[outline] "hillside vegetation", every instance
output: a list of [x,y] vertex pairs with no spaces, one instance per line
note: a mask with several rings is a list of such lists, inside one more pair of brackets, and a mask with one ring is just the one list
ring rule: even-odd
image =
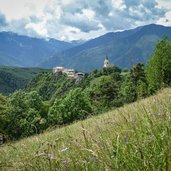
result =
[[[0,136],[4,139],[0,143],[9,143],[0,147],[0,167],[4,170],[131,170],[164,170],[168,171],[171,170],[171,106],[170,108],[171,100],[171,74],[171,42],[168,38],[164,38],[157,45],[154,53],[151,57],[146,66],[140,63],[136,64],[128,71],[123,72],[118,66],[111,66],[85,74],[84,78],[69,78],[65,73],[59,72],[56,73],[48,72],[41,73],[34,77],[24,90],[16,91],[7,97],[0,94]],[[42,133],[57,127],[59,129],[42,134]],[[9,144],[15,140],[21,140],[18,142]],[[36,134],[35,137],[23,139]],[[160,91],[159,95],[151,96]],[[112,112],[104,114],[107,110]],[[14,75],[18,75],[16,70]]]
[[56,129],[45,133],[21,140],[18,142],[6,144],[0,147],[0,170],[4,171],[7,170],[35,170],[39,171],[62,170],[72,170],[76,171],[85,170],[123,170],[127,171],[148,170],[164,170],[168,171],[171,170],[171,105],[171,88],[166,88],[156,95],[125,106],[117,109],[73,124],[65,127]]
[[150,59],[147,66],[140,63],[134,66],[127,72],[122,72],[122,70],[116,66],[108,67],[85,74],[85,77],[81,79],[72,79],[62,72],[53,73],[49,72],[40,73],[28,84],[26,89],[17,91],[6,97],[0,95],[0,133],[7,137],[8,140],[15,140],[33,135],[39,133],[41,133],[47,129],[54,126],[61,126],[75,122],[77,120],[82,120],[90,116],[99,114],[122,106],[126,104],[131,103],[149,96],[153,94],[158,90],[162,88],[171,86],[171,41],[166,38],[159,42],[153,55]]
[[0,67],[0,93],[7,95],[14,92],[15,90],[24,89],[29,82],[39,73],[43,72],[47,72],[50,71],[46,69],[34,68],[26,68],[8,67]]

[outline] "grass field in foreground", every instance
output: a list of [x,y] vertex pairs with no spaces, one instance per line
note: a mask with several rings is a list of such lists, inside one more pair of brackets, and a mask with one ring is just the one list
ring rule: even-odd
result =
[[72,170],[76,171],[87,170],[92,170],[96,171],[100,170],[123,170],[136,171],[140,170],[159,171],[164,170],[168,171],[171,170],[171,88],[168,88],[161,91],[156,95],[132,104],[130,104],[107,113],[102,114],[70,125],[63,128],[59,128],[43,134],[21,140],[15,143],[5,145],[0,147],[0,170],[29,170],[43,171],[58,170]]

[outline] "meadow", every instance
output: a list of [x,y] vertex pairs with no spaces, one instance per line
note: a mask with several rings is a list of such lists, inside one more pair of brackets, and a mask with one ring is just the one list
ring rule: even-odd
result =
[[4,171],[19,170],[51,171],[52,170],[72,170],[76,171],[85,170],[100,170],[136,171],[140,170],[159,171],[163,170],[167,171],[171,170],[171,88],[166,88],[159,91],[156,95],[143,99],[131,104],[124,105],[123,107],[115,109],[109,112],[94,116],[82,121],[78,121],[70,125],[59,128],[52,129],[44,133],[23,139],[0,146],[0,170]]

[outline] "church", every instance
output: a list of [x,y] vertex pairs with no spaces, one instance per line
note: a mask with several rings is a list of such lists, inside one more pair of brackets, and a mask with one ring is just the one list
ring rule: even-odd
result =
[[109,59],[106,55],[104,62],[103,68],[112,67],[112,66],[109,61]]

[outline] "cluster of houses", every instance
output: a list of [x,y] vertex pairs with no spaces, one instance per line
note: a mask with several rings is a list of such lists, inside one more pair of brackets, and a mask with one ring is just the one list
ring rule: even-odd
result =
[[[77,72],[73,69],[68,69],[61,66],[58,66],[53,68],[53,73],[57,73],[60,72],[64,73],[70,78],[76,79],[80,79],[84,78],[85,74],[81,72]],[[109,61],[108,57],[106,56],[105,58],[103,67],[106,68],[107,67],[111,67],[112,66]]]
[[81,72],[77,72],[73,69],[68,69],[61,66],[58,66],[53,68],[53,73],[56,73],[61,72],[65,74],[70,78],[76,79],[83,78],[84,78],[84,76],[85,74]]

